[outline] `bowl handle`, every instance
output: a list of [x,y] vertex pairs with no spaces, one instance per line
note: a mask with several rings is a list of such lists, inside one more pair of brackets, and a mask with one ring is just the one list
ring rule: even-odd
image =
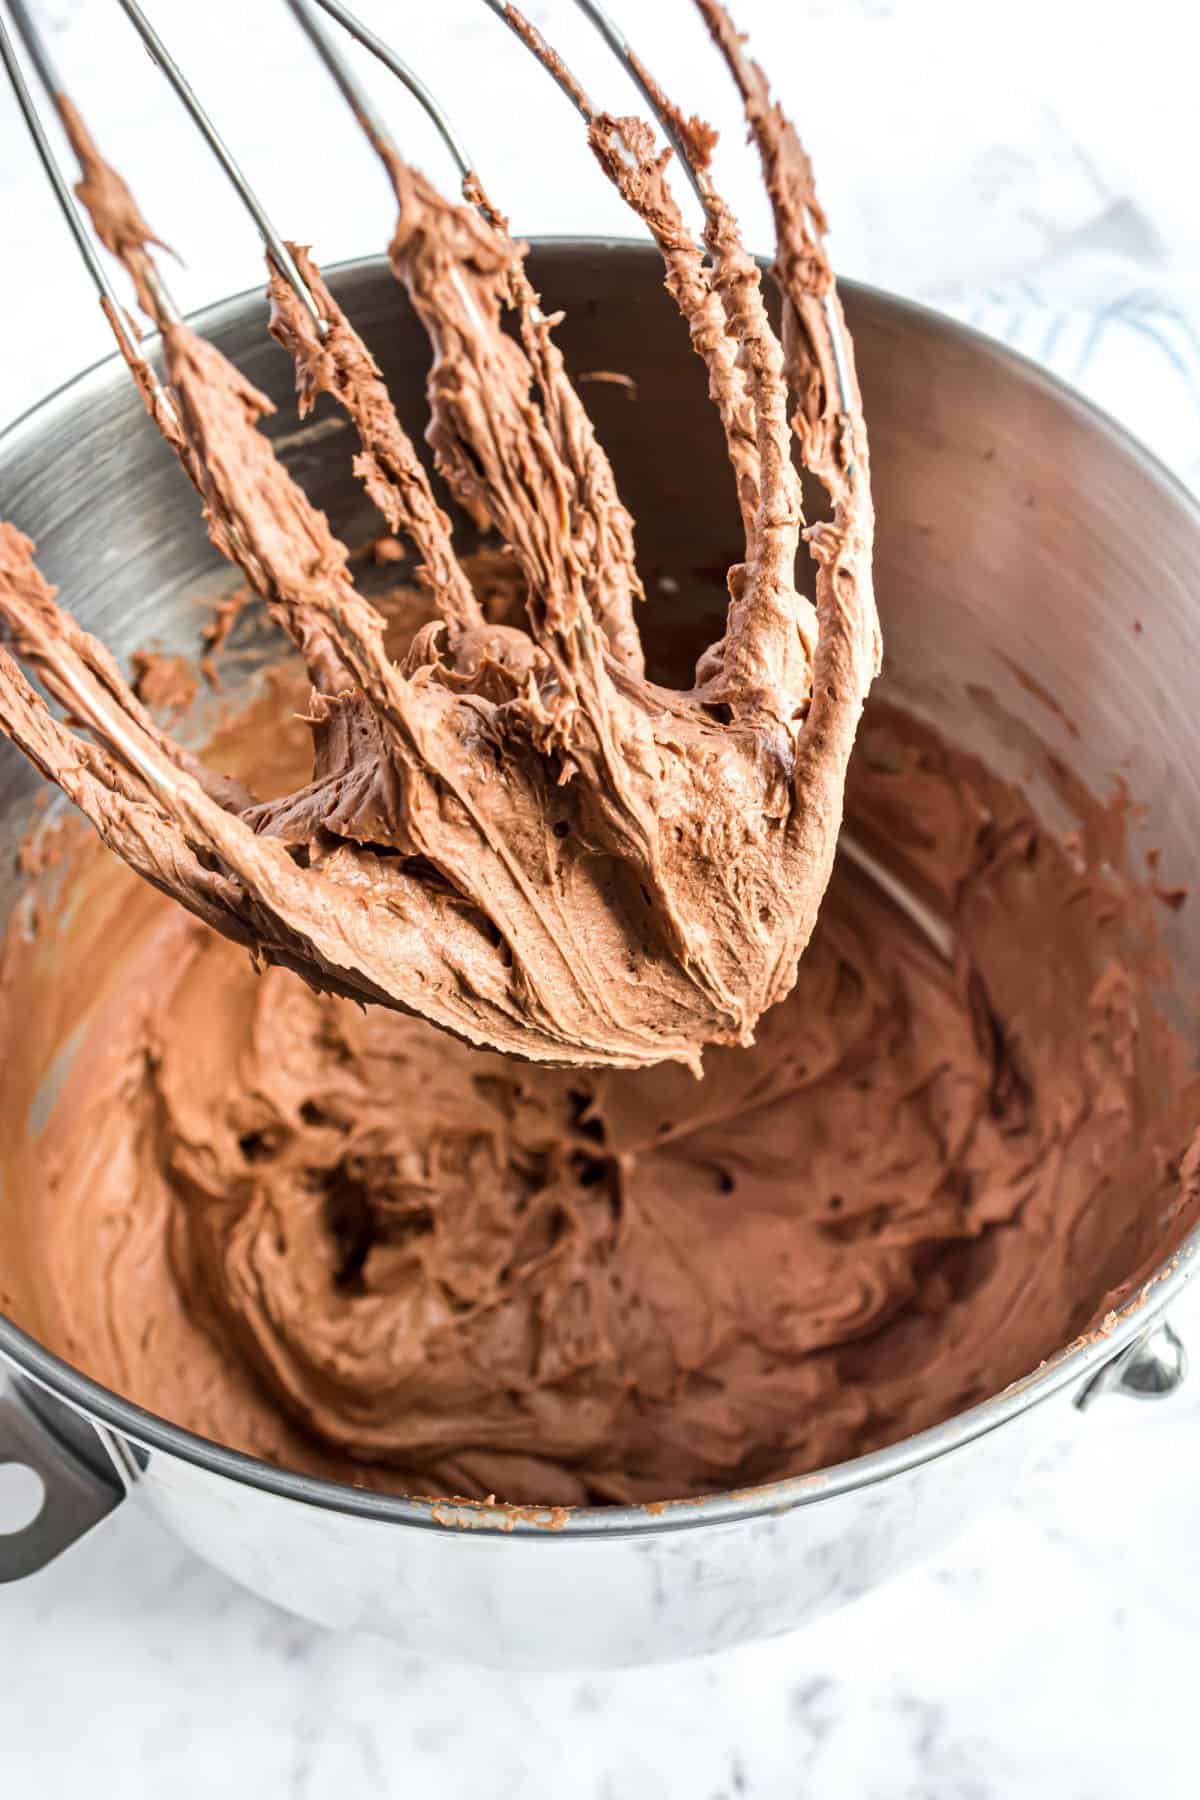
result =
[[1082,1411],[1104,1394],[1115,1393],[1138,1399],[1164,1399],[1178,1391],[1188,1377],[1188,1358],[1184,1343],[1169,1322],[1163,1320],[1154,1325],[1102,1367],[1088,1382],[1076,1398],[1075,1405]]
[[0,1492],[2,1496],[6,1466],[13,1465],[32,1471],[42,1485],[41,1504],[35,1516],[15,1530],[6,1531],[0,1501],[0,1584],[19,1580],[44,1567],[114,1511],[126,1494],[115,1474],[106,1479],[70,1450],[26,1408],[0,1372]]

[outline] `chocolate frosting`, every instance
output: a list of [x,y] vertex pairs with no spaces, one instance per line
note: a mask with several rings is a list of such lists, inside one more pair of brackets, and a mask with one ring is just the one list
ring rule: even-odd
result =
[[[347,553],[256,428],[270,403],[164,304],[145,219],[65,98],[62,112],[83,173],[78,193],[162,332],[167,391],[129,354],[147,406],[202,496],[210,533],[302,655],[311,680],[312,771],[296,790],[269,803],[221,790],[150,723],[101,648],[62,615],[18,531],[0,531],[0,621],[17,656],[93,738],[90,745],[45,710],[10,656],[0,656],[0,725],[80,807],[112,850],[210,926],[325,990],[414,1012],[471,1042],[550,1063],[629,1067],[675,1059],[698,1071],[705,1043],[749,1044],[759,1016],[790,990],[833,864],[849,748],[880,653],[870,578],[872,523],[866,442],[847,334],[818,233],[822,223],[806,158],[722,12],[700,5],[742,92],[777,223],[784,340],[770,327],[756,267],[707,169],[714,134],[672,112],[704,205],[706,254],[687,232],[647,125],[589,111],[589,137],[600,164],[652,230],[725,429],[745,530],[745,558],[731,569],[725,636],[702,655],[691,686],[672,690],[646,679],[634,608],[641,595],[630,520],[505,222],[472,175],[462,204],[447,200],[364,121],[399,203],[390,260],[431,343],[429,444],[454,499],[505,544],[526,595],[523,622],[499,627],[486,620],[422,464],[399,422],[373,359],[301,247],[294,252],[325,324],[272,272],[273,332],[295,359],[302,411],[323,391],[347,410],[361,439],[356,469],[389,526],[415,548],[436,615],[397,665],[385,653],[381,616],[354,588]],[[792,441],[828,496],[831,516],[805,529]],[[796,588],[796,558],[802,539],[816,565],[816,609]]]
[[[49,871],[41,848],[25,864],[59,887],[11,923],[0,977],[1,1307],[102,1382],[215,1439],[297,1467],[381,1487],[547,1505],[695,1496],[820,1467],[919,1430],[998,1390],[1106,1315],[1196,1219],[1199,1152],[1185,1152],[1200,1094],[1154,1001],[1158,974],[1115,852],[1120,822],[1093,808],[1075,845],[1049,839],[1019,794],[915,722],[877,705],[859,743],[848,793],[856,831],[938,922],[935,935],[847,864],[829,881],[854,733],[877,662],[866,441],[807,160],[718,5],[697,1],[739,87],[775,214],[784,337],[770,330],[757,274],[707,168],[713,134],[665,103],[705,208],[704,252],[688,234],[647,127],[584,107],[595,157],[653,234],[726,432],[747,546],[730,575],[726,630],[681,690],[644,677],[631,523],[503,221],[473,178],[456,206],[378,141],[400,208],[391,262],[431,340],[430,441],[450,493],[505,545],[504,580],[467,565],[371,358],[303,248],[294,250],[327,328],[273,275],[273,331],[296,362],[302,411],[327,392],[356,424],[359,474],[387,525],[418,553],[424,601],[403,597],[400,642],[353,585],[348,556],[256,429],[268,405],[209,343],[165,313],[145,219],[64,100],[85,203],[162,331],[167,391],[130,355],[146,405],[202,496],[211,533],[303,659],[202,760],[177,745],[42,580],[20,531],[0,525],[0,724],[85,815],[120,862],[86,846]],[[830,497],[831,517],[804,530],[792,439]],[[794,585],[801,540],[817,562],[815,613]],[[34,671],[72,723],[53,714],[19,665]]]
[[[0,1053],[20,1038],[20,1070],[0,1104],[0,1158],[10,1202],[0,1223],[0,1304],[90,1374],[215,1440],[297,1467],[375,1487],[545,1505],[697,1495],[814,1469],[921,1429],[1000,1389],[1106,1316],[1196,1220],[1196,1152],[1179,1175],[1200,1095],[1154,998],[1159,975],[1134,884],[1120,876],[1121,807],[1096,807],[1071,784],[1063,802],[1085,809],[1077,844],[1057,844],[1018,793],[916,722],[873,702],[852,764],[848,810],[856,833],[950,933],[951,960],[877,886],[840,864],[793,993],[764,1019],[753,1048],[712,1051],[702,1083],[671,1064],[643,1071],[553,1070],[469,1048],[418,1020],[315,993],[284,969],[255,973],[242,953],[86,846],[42,878],[59,892],[32,939],[13,927],[0,992]],[[306,755],[302,684],[284,680],[212,746],[212,759],[263,790],[287,790]],[[396,653],[430,604],[410,594],[397,606]],[[494,571],[471,574],[501,626]]]

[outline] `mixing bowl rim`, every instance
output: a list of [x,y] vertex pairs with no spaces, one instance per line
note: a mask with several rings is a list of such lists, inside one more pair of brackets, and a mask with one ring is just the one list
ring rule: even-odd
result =
[[[385,1523],[443,1531],[471,1527],[463,1534],[477,1541],[479,1531],[548,1543],[584,1537],[637,1536],[774,1515],[871,1487],[968,1445],[1073,1384],[1082,1390],[1092,1376],[1148,1329],[1190,1277],[1200,1244],[1199,1226],[1117,1313],[1000,1393],[925,1431],[823,1470],[695,1499],[564,1509],[383,1494],[291,1471],[211,1441],[125,1399],[58,1356],[0,1312],[0,1356],[71,1408],[147,1451],[160,1451],[217,1476],[310,1506]],[[846,280],[840,286],[923,330],[965,344],[997,366],[1060,402],[1137,466],[1188,514],[1200,535],[1200,503],[1168,468],[1108,414],[1031,360],[946,314],[868,284]],[[0,430],[0,468],[27,436],[42,429],[51,417],[126,374],[116,351],[66,381]],[[607,236],[547,236],[530,239],[534,254],[610,250],[658,264],[655,247],[641,240]],[[217,331],[265,300],[261,288],[252,288],[212,303],[188,316],[200,330]],[[357,274],[387,271],[387,258],[373,254],[332,265],[325,274],[333,286]],[[152,353],[157,337],[148,334],[145,345]]]

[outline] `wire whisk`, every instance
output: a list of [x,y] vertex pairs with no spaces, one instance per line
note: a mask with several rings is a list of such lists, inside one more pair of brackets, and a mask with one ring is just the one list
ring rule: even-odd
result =
[[[214,543],[241,570],[305,661],[313,687],[314,779],[302,792],[265,804],[219,780],[168,737],[129,691],[110,656],[56,605],[19,533],[0,527],[0,618],[17,653],[90,740],[48,711],[3,651],[0,725],[77,803],[121,856],[219,930],[326,989],[416,1012],[472,1042],[545,1060],[634,1066],[674,1057],[697,1068],[704,1042],[749,1042],[757,1016],[790,988],[833,861],[849,747],[880,654],[870,575],[872,524],[867,448],[853,365],[807,158],[719,0],[693,0],[741,98],[772,202],[784,336],[771,327],[759,272],[711,170],[714,133],[675,104],[596,0],[574,2],[646,102],[651,119],[605,112],[530,20],[502,0],[484,0],[580,114],[595,161],[652,235],[723,425],[747,550],[730,572],[726,635],[702,656],[690,691],[671,693],[647,681],[635,610],[643,598],[631,520],[503,215],[445,110],[417,73],[341,0],[285,0],[384,168],[398,204],[390,260],[432,345],[428,439],[436,468],[461,510],[504,540],[524,587],[525,628],[487,616],[454,545],[453,527],[371,357],[310,253],[280,234],[207,110],[137,0],[117,2],[195,124],[261,237],[268,264],[273,334],[294,359],[302,413],[324,391],[352,418],[361,448],[354,467],[390,529],[410,544],[436,615],[397,665],[384,654],[381,617],[353,588],[347,553],[256,428],[269,403],[178,314],[133,192],[103,158],[53,66],[26,0],[7,0],[7,13],[70,143],[82,178],[71,191],[1,18],[0,51],[41,161],[146,405],[202,499]],[[462,201],[451,201],[410,165],[329,25],[379,59],[430,118],[457,171]],[[164,375],[152,368],[92,238],[125,266],[142,311],[160,332]],[[806,528],[793,444],[828,495],[831,515]],[[683,171],[704,216],[698,242],[671,188],[671,164]],[[737,796],[724,842],[714,838],[713,780]],[[816,606],[795,585],[801,543],[816,565]]]

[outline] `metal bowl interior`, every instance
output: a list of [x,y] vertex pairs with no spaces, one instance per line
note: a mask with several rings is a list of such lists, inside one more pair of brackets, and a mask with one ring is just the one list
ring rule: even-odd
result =
[[[1098,793],[1120,775],[1145,811],[1140,828],[1175,879],[1200,835],[1200,759],[1190,673],[1200,662],[1200,510],[1182,488],[1114,424],[1023,359],[931,312],[849,283],[844,291],[870,424],[879,527],[876,579],[887,649],[884,692],[1014,779],[1029,774],[1031,744],[1056,752]],[[669,676],[717,634],[721,599],[713,575],[739,556],[736,511],[715,418],[648,245],[557,239],[534,246],[531,274],[551,305],[567,309],[558,337],[572,371],[619,370],[634,379],[637,399],[621,386],[594,382],[583,389],[638,524],[651,659]],[[194,653],[196,596],[234,585],[206,538],[192,494],[144,419],[123,367],[114,356],[67,384],[0,437],[0,511],[38,540],[40,561],[75,613],[122,657],[143,643]],[[1068,1386],[1081,1385],[1139,1334],[1190,1276],[1200,1231],[1167,1256],[1156,1278],[1103,1334],[1066,1351],[1010,1389],[932,1430],[837,1467],[699,1501],[575,1510],[560,1533],[480,1504],[470,1523],[543,1540],[663,1532],[781,1512],[873,1484],[968,1444]],[[432,1503],[372,1494],[277,1468],[194,1435],[102,1388],[0,1314],[0,1352],[36,1383],[134,1443],[309,1506],[442,1531]],[[351,474],[346,439],[330,409],[319,407],[314,428],[296,432],[289,365],[265,334],[265,302],[257,292],[210,307],[197,322],[281,407],[272,425],[289,465],[351,543],[372,536],[378,521]],[[381,257],[342,266],[329,277],[343,305],[373,346],[406,421],[422,419],[426,349]],[[18,754],[0,745],[0,817],[10,844],[26,829],[38,783]],[[1183,913],[1163,923],[1177,994],[1200,981],[1200,932]],[[0,918],[16,903],[20,885],[10,857],[0,878]],[[1033,667],[1062,710],[1048,708],[1017,676],[1017,667]],[[1034,780],[1033,797],[1054,825],[1055,798]]]

